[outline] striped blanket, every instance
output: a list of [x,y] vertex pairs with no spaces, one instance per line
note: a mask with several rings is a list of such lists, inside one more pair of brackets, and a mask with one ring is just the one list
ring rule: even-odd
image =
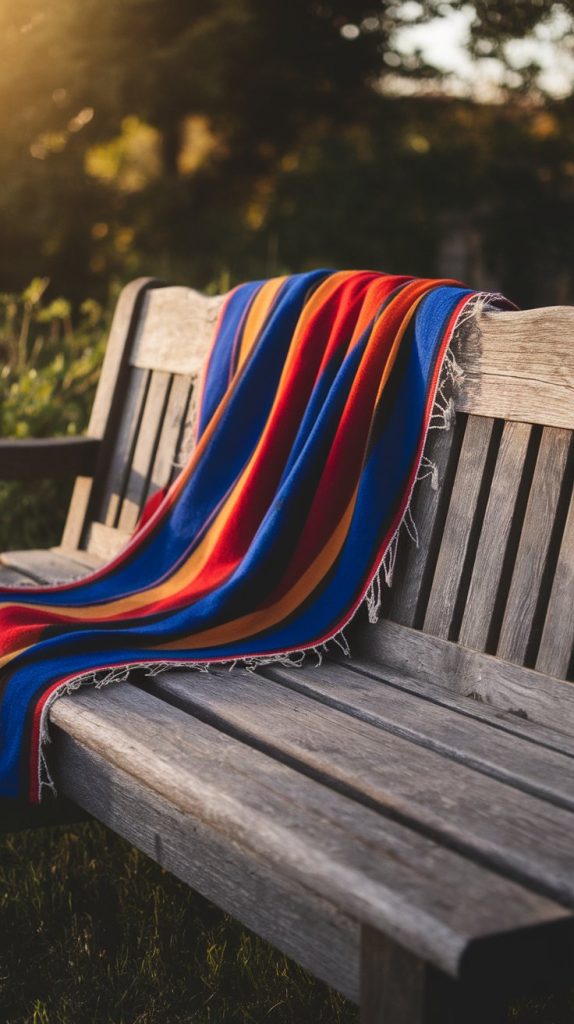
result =
[[376,616],[375,582],[406,514],[432,416],[442,416],[434,402],[454,325],[474,293],[457,283],[375,273],[318,271],[241,285],[227,296],[202,377],[195,445],[183,472],[114,561],[81,581],[49,587],[4,589],[0,593],[0,799],[38,802],[51,780],[43,749],[48,708],[55,698],[79,685],[114,681],[129,664],[156,670],[164,665],[243,661],[249,664],[319,647],[339,635],[365,597]]

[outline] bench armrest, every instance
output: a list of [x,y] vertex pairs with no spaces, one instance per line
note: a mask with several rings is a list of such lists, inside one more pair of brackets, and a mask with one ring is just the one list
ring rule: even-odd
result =
[[99,439],[87,437],[61,437],[52,439],[16,439],[0,440],[0,480],[28,480],[44,478],[61,478],[75,475],[92,476],[95,469],[99,448],[101,443]]

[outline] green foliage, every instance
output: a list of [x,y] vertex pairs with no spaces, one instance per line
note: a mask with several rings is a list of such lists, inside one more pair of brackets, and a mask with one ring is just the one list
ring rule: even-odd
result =
[[[404,4],[383,0],[294,0],[281,4],[261,0],[137,0],[103,4],[98,0],[24,0],[0,8],[0,112],[3,128],[0,170],[1,287],[16,289],[34,272],[50,277],[55,289],[76,301],[87,293],[103,299],[110,276],[126,279],[141,272],[202,286],[229,268],[234,279],[305,267],[318,259],[331,266],[367,265],[428,274],[444,272],[441,250],[450,246],[448,225],[464,216],[462,248],[476,255],[469,263],[470,284],[506,288],[521,305],[572,300],[570,239],[574,178],[572,97],[555,102],[545,95],[533,60],[519,57],[509,44],[538,35],[558,47],[572,29],[574,9],[571,0],[421,0]],[[398,44],[401,30],[455,14],[472,19],[469,55],[477,67],[496,59],[502,68],[497,102],[471,102],[468,120],[457,116],[463,101],[448,97],[448,75]],[[546,141],[531,131],[531,121],[548,111],[556,126]],[[407,103],[401,93],[407,85],[413,94]]]
[[0,839],[0,1018],[4,1024],[248,1024],[356,1024],[357,1010],[207,902],[104,828],[93,824],[62,830],[41,830]]
[[[71,303],[61,297],[46,301],[47,279],[35,278],[20,295],[0,294],[0,436],[20,438],[80,434],[86,427],[105,345],[108,318],[100,305],[92,300],[84,302],[79,309],[76,327],[72,323]],[[70,488],[47,480],[32,484],[0,482],[0,549],[49,545],[58,541]]]

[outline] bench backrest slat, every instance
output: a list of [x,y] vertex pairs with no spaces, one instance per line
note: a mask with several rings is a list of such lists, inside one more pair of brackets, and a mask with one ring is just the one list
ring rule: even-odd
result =
[[154,461],[173,378],[166,371],[142,371],[149,373],[149,377],[142,411],[141,420],[137,434],[125,486],[118,522],[120,529],[130,531],[135,528],[148,493],[148,483]]
[[548,608],[551,578],[554,574],[556,559],[554,552],[556,537],[563,527],[560,505],[561,496],[570,483],[566,471],[571,442],[571,432],[560,428],[547,427],[543,429],[521,531],[496,651],[501,657],[518,662],[534,661],[534,647],[539,646],[540,638],[539,607]]
[[561,678],[574,678],[574,667],[572,663],[572,653],[574,649],[574,490],[570,498],[565,528],[560,545],[554,574],[551,580],[551,592],[536,663],[536,667],[539,671],[555,675]]
[[94,483],[84,478],[77,481],[62,544],[67,550],[80,546],[104,556],[112,557],[135,527],[148,497],[174,479],[190,445],[190,426],[193,392],[224,296],[207,297],[186,288],[164,288],[156,281],[142,280],[124,290],[116,311],[89,430],[90,435],[105,439]]
[[494,422],[491,418],[471,417],[466,425],[464,436],[439,548],[423,622],[425,631],[446,639],[450,638],[455,627],[455,617],[462,573],[467,565],[473,546],[475,520],[484,499],[484,485],[489,476],[494,430]]
[[143,418],[146,397],[151,374],[148,370],[131,370],[124,397],[124,406],[118,427],[116,445],[111,458],[106,479],[103,486],[98,518],[110,526],[119,526],[119,520],[139,431]]
[[225,295],[206,296],[184,287],[171,287],[153,290],[147,293],[134,343],[129,358],[132,366],[154,370],[161,370],[194,378],[200,373],[205,355],[214,330],[217,318],[225,300]]
[[[507,552],[512,557],[510,549],[513,530],[519,527],[521,494],[525,480],[526,465],[533,428],[528,424],[508,421],[503,427],[485,509],[478,501],[473,523],[474,537],[477,541],[468,552],[468,561],[461,569],[457,619],[454,623],[454,638],[474,649],[488,651],[496,641],[491,635],[497,624],[497,606],[503,599],[510,569],[507,563]],[[488,485],[488,476],[484,483]]]
[[[452,486],[443,470],[440,489],[444,513],[435,517],[433,540],[423,553],[424,569],[419,571],[418,592],[406,600],[400,584],[409,579],[413,557],[408,538],[403,537],[395,571],[400,586],[390,595],[385,613],[396,622],[423,628],[424,632],[562,677],[569,677],[574,629],[571,624],[574,599],[574,528],[567,516],[574,481],[574,444],[570,430],[475,416],[458,417],[458,429],[465,431],[458,453],[456,431],[450,436]],[[412,507],[416,522],[418,507],[437,501],[426,478],[419,484],[418,504]]]
[[182,450],[188,450],[191,445],[189,430],[192,425],[191,401],[194,389],[191,379],[186,376],[171,375],[171,386],[154,457],[152,461],[148,492],[149,496],[168,485],[177,474],[182,457]]
[[385,609],[388,616],[402,625],[420,628],[423,624],[433,573],[439,553],[444,523],[463,439],[466,417],[457,418],[451,430],[438,430],[429,436],[427,447],[432,453],[434,469],[427,468],[423,471],[425,475],[416,486],[412,496],[411,509],[418,536],[418,545],[413,544],[404,531],[399,540],[398,569],[394,574],[392,589],[386,593]]

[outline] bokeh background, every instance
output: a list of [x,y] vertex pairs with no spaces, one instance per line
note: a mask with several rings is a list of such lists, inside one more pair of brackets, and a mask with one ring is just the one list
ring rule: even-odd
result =
[[434,0],[110,0],[0,0],[0,279],[3,289],[19,291],[34,277],[50,278],[49,296],[106,301],[110,282],[144,272],[202,287],[250,277],[317,266],[368,267],[420,274],[456,274],[477,287],[497,287],[523,306],[572,301],[574,60],[571,0],[480,0],[468,3]]
[[[79,433],[85,428],[103,354],[112,306],[122,284],[140,273],[214,291],[248,278],[326,266],[457,277],[478,288],[502,291],[522,307],[572,302],[574,293],[574,0],[371,0],[0,0],[0,435],[20,437]],[[10,1024],[252,1024],[258,1022],[356,1024],[356,1011],[103,829],[89,823],[64,832],[25,833],[0,840],[0,1021]],[[0,549],[57,544],[70,491],[42,480],[33,485],[0,482]],[[526,1024],[566,1024],[574,1019],[574,992],[509,1009],[509,1019]]]
[[[522,307],[571,302],[574,294],[574,0],[123,0],[0,0],[0,435],[21,437],[79,433],[85,427],[101,362],[110,312],[121,285],[139,273],[215,291],[245,279],[324,266],[455,277],[477,288],[500,290]],[[44,481],[40,486],[0,483],[0,549],[57,543],[69,490]]]

